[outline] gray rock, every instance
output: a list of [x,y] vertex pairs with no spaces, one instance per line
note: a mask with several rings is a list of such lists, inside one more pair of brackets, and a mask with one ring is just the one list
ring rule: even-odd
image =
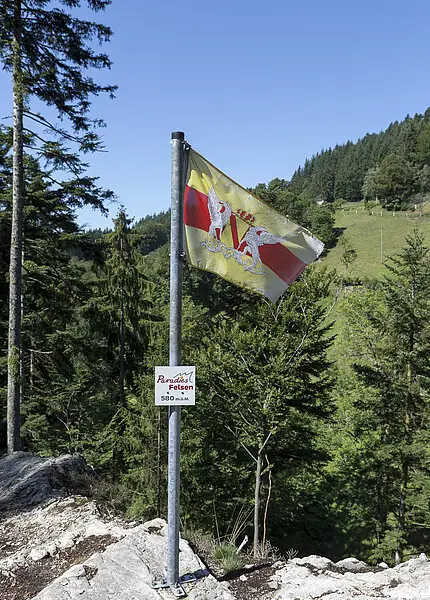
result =
[[71,548],[75,545],[75,537],[73,533],[72,532],[68,532],[60,538],[57,543],[57,547],[60,549],[64,549]]
[[53,556],[90,536],[110,536],[113,540],[122,538],[127,530],[125,524],[115,520],[104,522],[94,502],[81,503],[81,499],[67,498],[68,499],[51,500],[30,510],[10,513],[5,519],[0,519],[0,539],[8,550],[0,555],[0,569],[7,571],[13,570],[21,566],[25,567],[28,561],[30,569],[33,562],[48,555]]
[[48,556],[49,554],[47,548],[43,547],[39,548],[36,548],[31,551],[29,557],[35,562],[44,558]]
[[371,567],[364,562],[357,559],[358,558],[351,557],[344,559],[335,563],[336,566],[344,571],[347,571],[355,573],[363,573],[367,572],[372,571]]
[[95,477],[95,473],[86,463],[81,455],[65,455],[58,458],[43,458],[24,452],[16,452],[10,455],[0,459],[0,511],[16,511],[29,508],[44,502],[49,498],[65,495],[65,490],[79,483],[83,485],[85,477],[89,480]]
[[55,543],[51,543],[46,547],[48,555],[51,556],[51,557],[56,555],[58,550],[58,549]]
[[[165,522],[155,518],[155,520],[130,530],[122,540],[110,546],[102,553],[95,554],[81,565],[75,565],[36,596],[33,600],[78,600],[83,597],[87,600],[135,600],[139,599],[156,600],[166,596],[164,592],[152,588],[153,579],[163,579],[166,556],[167,539]],[[191,584],[184,584],[189,600],[234,600],[226,583],[219,583],[210,575]],[[199,572],[203,567],[201,560],[193,553],[186,540],[180,540],[180,574]]]
[[315,555],[311,555],[303,558],[298,558],[292,559],[291,563],[292,562],[297,565],[304,566],[311,570],[321,570],[323,571],[332,568],[334,564],[330,559]]
[[[334,569],[326,559],[319,560],[314,556],[291,560],[283,567],[276,571],[276,579],[280,584],[277,590],[269,592],[262,596],[260,600],[315,600],[321,598],[325,600],[374,600],[383,598],[387,600],[430,600],[430,564],[426,557],[412,559],[398,567],[381,569],[374,571],[369,567],[364,572],[363,562],[356,559],[348,559],[335,564]],[[314,567],[322,566],[325,562],[327,566],[326,570]],[[356,568],[361,570],[357,572],[352,571]]]

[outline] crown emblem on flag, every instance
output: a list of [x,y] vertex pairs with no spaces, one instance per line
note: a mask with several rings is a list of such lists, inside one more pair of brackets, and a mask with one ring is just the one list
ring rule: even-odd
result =
[[255,218],[252,214],[245,210],[239,209],[235,214],[241,219],[251,224],[255,222]]

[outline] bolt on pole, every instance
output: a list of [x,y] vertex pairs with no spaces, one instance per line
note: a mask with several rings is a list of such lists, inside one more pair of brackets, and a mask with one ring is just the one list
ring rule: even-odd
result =
[[[182,269],[181,260],[183,249],[183,177],[184,155],[184,132],[173,132],[171,137],[172,153],[171,194],[171,243],[170,266],[170,339],[169,366],[181,366],[182,300]],[[170,406],[168,412],[168,523],[167,576],[167,585],[174,586],[179,582],[179,529],[180,507],[180,436],[181,406]]]

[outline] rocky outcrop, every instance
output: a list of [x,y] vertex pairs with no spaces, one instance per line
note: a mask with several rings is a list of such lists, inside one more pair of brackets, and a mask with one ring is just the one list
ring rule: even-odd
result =
[[[159,599],[165,597],[165,592],[153,587],[153,580],[163,580],[166,557],[166,523],[158,519],[142,525],[128,523],[100,514],[96,503],[76,493],[80,483],[86,484],[95,475],[80,455],[64,456],[54,459],[46,459],[20,452],[0,460],[0,600],[71,600],[75,598],[91,600],[114,600]],[[221,583],[208,573],[199,558],[194,554],[186,541],[180,540],[180,574],[193,574],[194,581],[186,584],[188,597],[194,600],[234,600],[227,583]]]
[[90,537],[98,537],[107,536],[113,541],[120,539],[126,534],[127,528],[119,521],[112,519],[106,520],[101,516],[95,503],[83,497],[75,496],[62,499],[48,501],[44,504],[20,513],[16,512],[0,521],[0,574],[14,573],[18,568],[35,568],[35,562],[48,557],[57,557],[63,551],[74,547]]
[[262,596],[262,600],[320,600],[369,600],[379,599],[414,600],[430,600],[430,564],[425,554],[421,554],[419,558],[412,559],[396,567],[392,568],[381,566],[374,568],[354,558],[345,559],[336,563],[318,556],[310,556],[292,560],[278,568],[267,583],[271,589]]
[[0,600],[23,600],[31,597],[75,561],[86,560],[95,550],[102,549],[125,536],[129,526],[117,519],[103,517],[94,502],[83,496],[70,494],[71,490],[87,485],[95,476],[93,470],[87,466],[83,458],[77,455],[46,459],[26,453],[19,452],[0,460]]
[[[163,579],[166,554],[166,523],[160,519],[156,519],[143,525],[138,526],[129,531],[122,540],[110,546],[102,553],[97,553],[82,564],[74,566],[36,596],[33,600],[107,600],[119,598],[123,600],[134,600],[138,598],[152,600],[174,596],[153,587],[155,581]],[[196,580],[183,586],[190,600],[235,600],[225,583],[220,583],[205,570],[205,566],[193,552],[185,540],[180,540],[180,575],[196,576]]]
[[[159,518],[140,526],[101,515],[94,501],[76,493],[80,485],[95,476],[81,456],[65,456],[55,459],[45,459],[25,453],[17,453],[0,460],[0,600],[157,600],[174,596],[154,587],[154,582],[163,580],[167,551],[166,523]],[[312,555],[270,565],[251,565],[222,583],[212,576],[185,540],[180,540],[180,574],[189,576],[183,586],[189,598],[195,600],[430,600],[430,563],[424,554],[391,569],[384,562],[374,568],[355,558],[334,562],[327,558]]]
[[43,458],[26,452],[17,452],[0,460],[0,512],[17,511],[26,510],[44,502],[50,498],[67,495],[70,490],[84,487],[85,481],[95,477],[95,472],[86,463],[81,455],[65,455],[58,458]]

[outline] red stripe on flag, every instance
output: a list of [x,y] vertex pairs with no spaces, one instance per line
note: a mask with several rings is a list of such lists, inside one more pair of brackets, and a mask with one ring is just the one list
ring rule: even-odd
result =
[[261,261],[275,273],[280,278],[290,285],[303,271],[306,268],[307,264],[302,261],[293,253],[280,243],[275,244],[266,244],[259,247]]
[[239,246],[239,242],[236,218],[235,214],[231,214],[230,219],[231,232],[233,244],[233,246],[236,250]]
[[[290,285],[303,271],[308,265],[302,261],[291,251],[281,244],[276,244],[266,244],[259,247],[260,256],[262,263],[272,270],[277,276]],[[186,185],[184,197],[184,221],[185,225],[197,228],[202,230],[208,232],[210,227],[211,221],[208,206],[208,196]],[[242,244],[239,245],[237,227],[234,221],[234,215],[232,215],[230,221],[234,247],[241,249]]]
[[211,221],[208,206],[208,199],[206,195],[188,186],[186,186],[184,197],[184,221],[185,225],[198,228],[208,232],[210,227]]

